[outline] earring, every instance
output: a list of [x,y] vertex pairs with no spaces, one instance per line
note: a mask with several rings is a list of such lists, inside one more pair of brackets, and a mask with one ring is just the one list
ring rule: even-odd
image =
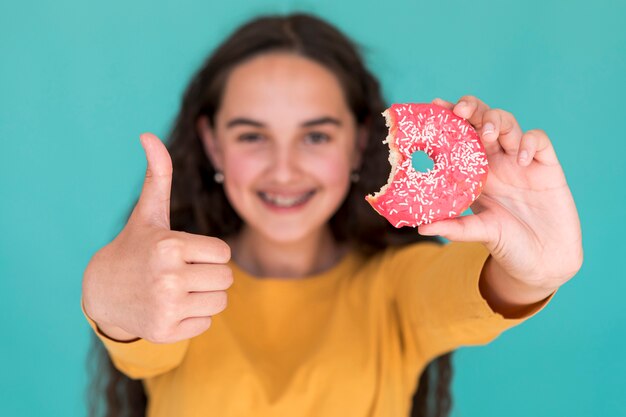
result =
[[356,183],[360,180],[360,176],[358,172],[357,171],[353,171],[350,175],[350,179],[352,183]]
[[223,183],[224,181],[224,175],[221,171],[217,171],[214,175],[214,181],[219,184]]

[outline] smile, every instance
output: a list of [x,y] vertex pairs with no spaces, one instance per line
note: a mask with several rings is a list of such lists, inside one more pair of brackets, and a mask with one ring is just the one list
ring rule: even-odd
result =
[[303,205],[315,194],[315,190],[313,190],[302,194],[294,195],[285,195],[270,193],[262,192],[258,192],[259,197],[267,204],[274,207],[279,208],[291,208],[298,207]]

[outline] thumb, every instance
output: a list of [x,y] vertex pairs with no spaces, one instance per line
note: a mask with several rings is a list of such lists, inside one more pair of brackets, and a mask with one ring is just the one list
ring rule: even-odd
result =
[[170,227],[170,199],[173,168],[171,158],[164,144],[154,135],[150,133],[143,133],[140,137],[140,141],[146,155],[147,163],[147,168],[143,188],[137,204],[132,215],[136,220],[169,229]]
[[475,214],[439,221],[429,224],[418,226],[418,233],[425,236],[431,236],[438,235],[452,241],[465,242],[480,242],[485,243],[489,241],[489,234],[486,226],[479,215]]

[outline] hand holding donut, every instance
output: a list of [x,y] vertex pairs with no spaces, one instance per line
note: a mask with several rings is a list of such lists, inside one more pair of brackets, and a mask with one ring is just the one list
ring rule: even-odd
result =
[[436,98],[433,103],[450,109],[457,115],[466,119],[475,127],[483,143],[489,164],[489,175],[480,196],[471,206],[473,215],[444,220],[419,226],[419,233],[425,235],[439,235],[454,241],[475,241],[484,243],[494,259],[504,271],[517,280],[537,287],[556,288],[573,276],[580,268],[582,261],[582,243],[580,223],[574,201],[553,147],[545,131],[535,129],[524,132],[512,114],[500,109],[491,109],[483,102],[473,96],[464,96],[455,104]]
[[139,338],[158,343],[168,343],[190,338],[204,332],[211,325],[211,317],[226,308],[226,289],[233,283],[232,272],[226,264],[230,257],[230,247],[222,240],[170,230],[169,208],[172,173],[172,161],[165,147],[155,135],[145,134],[140,138],[149,162],[141,195],[125,227],[115,239],[96,253],[87,266],[83,281],[83,299],[85,312],[105,334],[114,339],[126,341]]

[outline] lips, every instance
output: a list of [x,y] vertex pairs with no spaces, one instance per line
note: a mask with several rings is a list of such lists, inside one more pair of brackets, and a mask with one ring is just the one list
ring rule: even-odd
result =
[[258,194],[262,201],[268,205],[275,208],[284,209],[298,207],[302,206],[308,202],[315,193],[315,190],[298,193],[288,193],[267,192],[259,191]]

